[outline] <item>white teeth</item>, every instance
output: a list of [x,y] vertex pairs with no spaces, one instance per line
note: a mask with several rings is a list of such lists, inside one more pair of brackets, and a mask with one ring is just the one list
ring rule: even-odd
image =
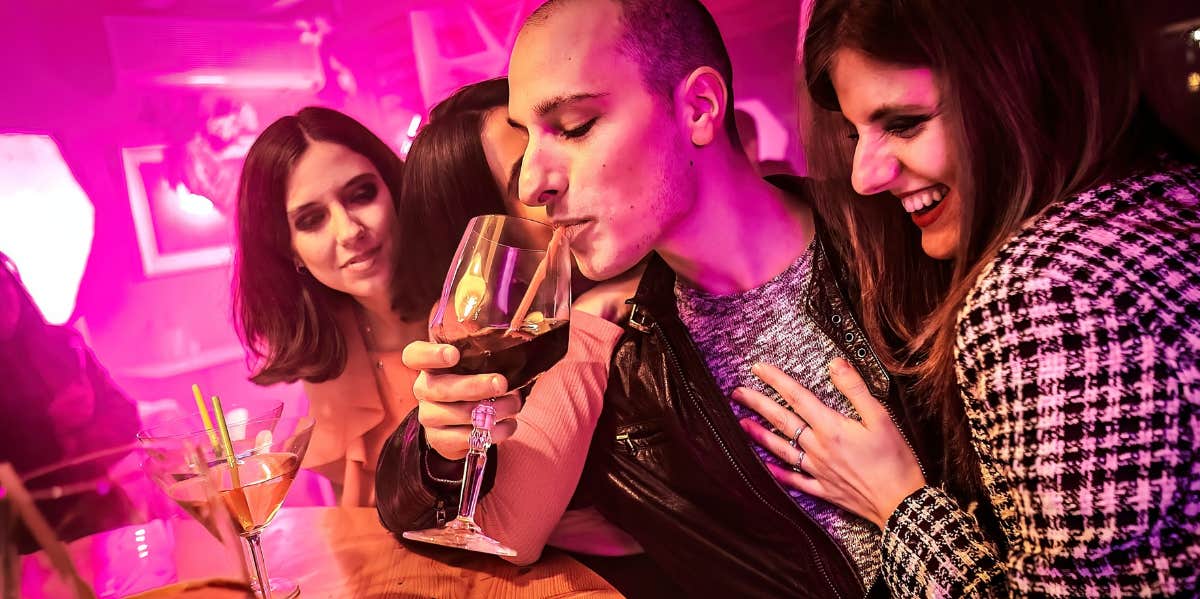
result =
[[943,186],[937,186],[903,198],[901,201],[907,212],[912,213],[920,210],[941,201],[945,196],[948,190]]

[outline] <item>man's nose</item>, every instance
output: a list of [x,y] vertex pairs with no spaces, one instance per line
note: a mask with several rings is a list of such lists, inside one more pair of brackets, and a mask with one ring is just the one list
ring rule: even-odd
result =
[[562,160],[547,149],[531,140],[523,158],[520,174],[518,195],[521,202],[529,206],[536,207],[544,206],[565,193],[567,184],[566,170]]

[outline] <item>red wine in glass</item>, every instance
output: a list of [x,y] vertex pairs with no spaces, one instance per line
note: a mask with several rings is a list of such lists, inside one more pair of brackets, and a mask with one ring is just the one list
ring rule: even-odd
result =
[[[447,371],[458,374],[501,374],[506,378],[510,391],[526,386],[564,357],[569,341],[571,262],[563,236],[542,223],[503,215],[485,215],[471,220],[459,245],[429,326],[432,340],[457,346],[461,360]],[[458,516],[444,527],[404,532],[407,539],[512,557],[516,552],[484,534],[473,518],[491,439],[496,410],[489,401],[481,401],[472,409],[472,425]]]
[[570,325],[568,320],[548,319],[541,322],[535,327],[526,326],[510,332],[507,327],[491,327],[480,330],[468,336],[449,342],[460,350],[460,359],[457,365],[447,370],[455,374],[474,374],[497,373],[503,375],[508,382],[510,389],[518,389],[531,383],[536,377],[562,359],[568,347]]

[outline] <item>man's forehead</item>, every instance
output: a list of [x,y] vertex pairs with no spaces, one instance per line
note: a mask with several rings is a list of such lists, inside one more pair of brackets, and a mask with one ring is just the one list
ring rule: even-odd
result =
[[533,118],[535,108],[559,98],[582,94],[597,95],[609,92],[615,78],[622,76],[631,68],[636,70],[636,65],[618,49],[619,28],[615,12],[609,29],[600,22],[589,27],[563,18],[570,15],[555,14],[549,21],[524,29],[518,39],[511,56],[509,73],[510,89],[510,110],[514,111],[513,117],[519,119]]
[[620,3],[615,0],[569,0],[560,2],[541,17],[527,21],[519,32],[521,36],[536,31],[559,33],[576,38],[582,31],[603,34],[611,28],[620,26],[622,11]]

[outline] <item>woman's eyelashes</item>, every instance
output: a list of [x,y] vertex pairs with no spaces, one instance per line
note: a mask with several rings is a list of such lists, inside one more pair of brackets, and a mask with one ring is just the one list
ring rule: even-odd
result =
[[[921,133],[924,129],[925,124],[933,118],[934,114],[920,114],[922,115],[900,116],[894,117],[885,122],[882,127],[883,134],[903,139],[912,139]],[[847,138],[856,142],[860,136],[856,128],[850,125]]]
[[319,228],[324,221],[326,212],[324,209],[310,209],[296,216],[293,225],[297,230],[304,231],[311,231]]
[[378,186],[374,183],[364,183],[353,190],[347,201],[352,204],[367,204],[373,202],[378,195]]
[[[379,197],[379,187],[377,183],[369,182],[357,185],[342,194],[342,203],[347,206],[364,206],[372,203]],[[326,220],[328,208],[324,206],[312,206],[296,215],[292,223],[295,229],[301,231],[313,231],[319,229]]]
[[901,116],[890,119],[884,126],[884,131],[889,135],[904,139],[910,139],[919,134],[924,129],[924,125],[931,119],[933,115],[924,114],[922,115]]

